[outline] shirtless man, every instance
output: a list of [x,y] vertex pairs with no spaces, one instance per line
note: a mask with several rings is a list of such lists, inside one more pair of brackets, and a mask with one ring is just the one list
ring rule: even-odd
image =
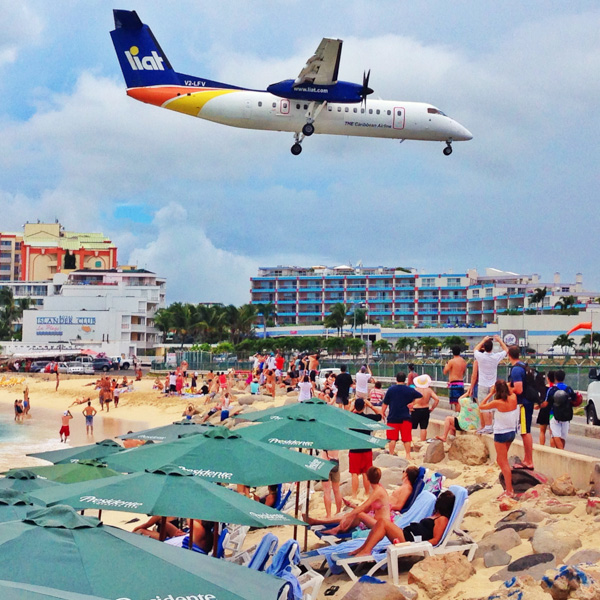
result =
[[451,406],[455,412],[459,411],[458,399],[464,394],[464,377],[467,366],[466,361],[460,355],[462,349],[458,346],[452,346],[453,358],[444,366],[443,373],[448,376],[449,401]]
[[95,408],[91,406],[91,402],[88,398],[87,404],[82,413],[85,417],[86,425],[86,434],[93,435],[93,418],[97,412]]
[[308,368],[310,381],[314,383],[319,370],[319,353],[312,355],[308,355]]
[[[412,428],[415,432],[420,426],[420,438],[423,443],[427,438],[427,430],[429,422],[430,414],[436,408],[439,403],[439,398],[430,387],[431,381],[430,375],[423,374],[413,379],[416,390],[421,394],[421,397],[414,400],[411,414]],[[433,403],[430,407],[430,402],[433,398]]]
[[61,428],[59,432],[60,437],[60,441],[66,443],[70,434],[70,429],[69,425],[70,421],[73,417],[69,410],[66,410],[61,418]]

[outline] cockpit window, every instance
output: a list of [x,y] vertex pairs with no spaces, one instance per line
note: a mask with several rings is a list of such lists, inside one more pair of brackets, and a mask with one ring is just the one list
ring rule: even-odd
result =
[[431,107],[427,109],[427,112],[430,114],[438,114],[444,116],[448,116],[437,108],[431,108]]

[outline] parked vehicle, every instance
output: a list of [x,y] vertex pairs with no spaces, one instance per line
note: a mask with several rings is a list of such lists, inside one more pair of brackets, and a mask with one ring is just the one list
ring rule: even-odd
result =
[[100,371],[107,372],[113,369],[118,370],[118,363],[116,366],[111,359],[105,358],[94,358],[92,364],[94,371]]
[[127,370],[131,367],[131,360],[127,358],[123,358],[120,356],[114,356],[109,358],[118,366],[114,369]]
[[329,374],[333,374],[336,376],[342,372],[339,368],[328,368],[326,369],[322,369],[319,373],[315,380],[315,386],[317,390],[321,391],[324,385]]
[[51,361],[36,361],[31,363],[29,372],[34,373],[36,373],[43,372],[45,368]]
[[585,409],[587,424],[592,425],[600,425],[600,421],[599,417],[600,413],[600,374],[596,368],[591,368],[589,371],[589,379],[591,380],[588,386],[587,395],[587,402]]

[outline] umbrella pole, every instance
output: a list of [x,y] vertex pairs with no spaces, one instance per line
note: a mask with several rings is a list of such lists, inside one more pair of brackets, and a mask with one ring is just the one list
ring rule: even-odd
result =
[[[98,519],[101,520],[102,512],[101,508],[98,513]],[[83,515],[83,512],[82,513]]]
[[194,519],[190,519],[189,524],[189,541],[188,546],[190,550],[193,550],[193,535],[194,523]]
[[[309,512],[310,492],[311,486],[311,482],[309,479],[307,482],[306,511],[306,515],[308,519]],[[308,531],[309,527],[305,525],[304,532],[304,552],[308,551],[307,550],[308,538]],[[309,452],[312,457],[313,451],[311,448]]]
[[[299,509],[299,504],[300,486],[300,482],[296,482],[296,490],[295,511],[295,518],[298,519]],[[293,536],[296,541],[297,539],[297,534],[298,526],[294,524],[293,532]]]
[[216,523],[214,528],[213,531],[213,557],[217,558],[218,552],[218,544],[220,533],[221,525],[223,524],[219,523]]
[[160,526],[159,539],[161,542],[165,541],[166,537],[166,533],[167,517],[162,516],[164,517],[161,517]]
[[[307,486],[306,509],[306,515],[308,519],[310,496],[311,482],[309,479],[307,482]],[[308,525],[303,529],[305,529],[304,534],[304,550],[302,551],[306,552],[307,550],[308,538],[308,533],[309,527]]]

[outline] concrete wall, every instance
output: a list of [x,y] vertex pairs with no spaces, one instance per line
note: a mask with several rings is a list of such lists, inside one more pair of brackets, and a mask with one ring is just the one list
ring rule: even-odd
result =
[[[545,475],[555,478],[565,474],[569,474],[576,488],[588,490],[590,477],[596,463],[600,463],[600,459],[567,451],[534,444],[533,449],[533,459],[536,470]],[[443,434],[443,422],[431,419],[428,434],[432,437]],[[522,441],[517,437],[510,447],[509,456],[517,455],[522,459],[524,454]],[[492,435],[484,435],[480,437],[486,445],[490,454],[490,460],[495,462],[496,454]],[[461,435],[476,435],[462,433]],[[500,472],[498,468],[498,476]]]

